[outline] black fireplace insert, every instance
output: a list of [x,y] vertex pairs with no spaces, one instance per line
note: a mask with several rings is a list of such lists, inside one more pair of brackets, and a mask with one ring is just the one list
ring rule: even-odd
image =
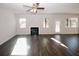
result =
[[31,35],[39,35],[39,28],[37,27],[31,27]]

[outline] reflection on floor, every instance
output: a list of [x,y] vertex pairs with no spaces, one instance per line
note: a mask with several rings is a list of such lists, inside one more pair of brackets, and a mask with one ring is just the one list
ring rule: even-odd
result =
[[30,47],[27,43],[27,38],[25,37],[21,38],[18,38],[15,46],[14,47],[13,51],[12,51],[11,55],[28,55],[28,51]]
[[18,35],[16,36],[2,45],[0,47],[0,55],[3,56],[9,56],[7,55],[12,56],[63,56],[63,55],[65,56],[69,55],[67,56],[79,55],[79,36],[78,38],[79,35],[42,35],[36,36],[24,35],[20,36],[22,35]]
[[58,44],[66,48],[69,48],[67,46],[62,43],[58,40],[54,38],[50,38]]

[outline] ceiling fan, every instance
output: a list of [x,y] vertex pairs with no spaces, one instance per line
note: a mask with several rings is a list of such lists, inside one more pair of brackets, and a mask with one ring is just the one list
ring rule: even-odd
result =
[[33,3],[32,6],[23,5],[26,9],[28,6],[29,9],[25,11],[31,11],[29,12],[37,13],[38,10],[44,10],[46,8],[42,7],[39,7],[40,3]]

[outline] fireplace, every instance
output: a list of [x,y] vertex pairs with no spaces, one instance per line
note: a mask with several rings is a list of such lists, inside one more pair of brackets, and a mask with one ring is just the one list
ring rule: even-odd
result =
[[39,35],[39,28],[37,27],[31,27],[31,35]]

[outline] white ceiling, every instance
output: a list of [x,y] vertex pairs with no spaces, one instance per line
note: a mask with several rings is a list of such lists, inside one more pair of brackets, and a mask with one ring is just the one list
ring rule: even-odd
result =
[[[77,13],[78,15],[79,11],[79,3],[40,3],[40,6],[45,8],[45,10],[39,11],[37,12],[40,13]],[[2,8],[10,10],[15,13],[29,13],[27,12],[25,11],[29,9],[29,7],[25,8],[24,9],[23,5],[32,6],[32,3],[0,3],[0,8]]]

